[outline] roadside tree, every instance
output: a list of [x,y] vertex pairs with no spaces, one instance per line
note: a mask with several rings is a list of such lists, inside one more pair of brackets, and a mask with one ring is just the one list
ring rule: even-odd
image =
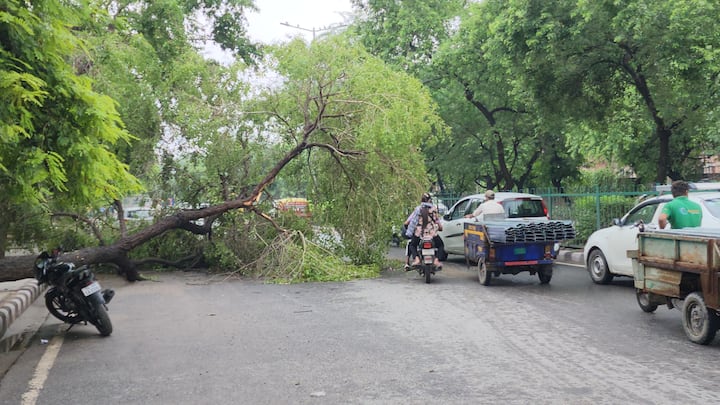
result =
[[584,135],[570,139],[574,148],[610,158],[614,156],[634,169],[642,179],[665,183],[666,179],[699,178],[702,157],[717,150],[718,67],[720,7],[712,1],[647,2],[634,0],[616,1],[569,1],[539,2],[523,0],[505,1],[488,0],[485,4],[493,5],[498,12],[493,28],[494,57],[507,58],[508,64],[539,100],[544,112],[573,118],[576,124],[579,120],[589,129]]
[[[3,191],[0,201],[0,255],[4,254],[9,234],[27,234],[24,228],[38,221],[27,221],[27,213],[40,214],[52,206],[60,209],[79,206],[96,207],[112,199],[140,189],[140,185],[127,166],[111,151],[116,145],[130,142],[134,138],[125,129],[115,103],[111,98],[94,90],[88,77],[76,74],[71,62],[82,44],[69,28],[89,18],[90,9],[68,6],[53,0],[34,2],[31,9],[22,1],[6,1],[0,12],[0,170],[0,187]],[[62,200],[55,199],[55,195],[63,195]]]
[[565,139],[558,123],[542,118],[536,111],[533,97],[510,71],[504,61],[487,57],[492,24],[498,10],[484,5],[465,1],[424,2],[421,6],[412,2],[378,1],[355,1],[354,5],[361,11],[356,31],[371,51],[399,69],[406,70],[422,80],[431,91],[444,120],[453,131],[447,142],[424,148],[428,168],[441,190],[447,188],[457,192],[473,191],[478,187],[487,188],[516,189],[546,184],[551,180],[555,185],[577,174],[575,167],[579,158],[565,152]]

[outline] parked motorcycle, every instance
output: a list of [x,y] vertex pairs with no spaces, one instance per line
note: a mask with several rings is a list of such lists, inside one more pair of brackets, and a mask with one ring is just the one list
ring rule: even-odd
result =
[[[401,239],[400,232],[397,227],[397,226],[393,225],[392,227],[392,231],[390,243],[395,247],[399,247],[401,243]],[[404,233],[404,228],[405,227],[401,228],[403,233]]]
[[113,329],[107,310],[107,305],[115,294],[111,288],[103,290],[92,271],[86,266],[77,267],[72,263],[58,261],[59,251],[54,249],[52,253],[42,252],[35,261],[35,274],[39,284],[47,283],[50,287],[45,294],[45,304],[51,314],[62,321],[74,325],[82,322],[94,325],[102,336],[109,336]]
[[435,245],[434,239],[429,236],[423,236],[420,240],[418,247],[418,252],[420,259],[420,264],[413,266],[421,276],[424,276],[426,284],[431,282],[431,276],[443,268],[435,265],[435,261],[438,256],[438,249]]

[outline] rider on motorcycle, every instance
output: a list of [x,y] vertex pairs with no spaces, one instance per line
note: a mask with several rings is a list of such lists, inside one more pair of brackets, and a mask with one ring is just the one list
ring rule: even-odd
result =
[[[435,234],[442,229],[442,224],[440,221],[437,208],[431,201],[431,197],[429,193],[424,193],[421,198],[421,204],[417,206],[404,223],[406,227],[406,236],[410,238],[408,246],[409,257],[413,259],[412,266],[416,266],[420,264],[420,259],[418,253],[418,247],[421,237],[425,235],[430,236],[436,241],[440,238]],[[434,263],[436,267],[441,268],[442,266],[436,255]],[[435,245],[440,250],[441,243],[436,242]]]

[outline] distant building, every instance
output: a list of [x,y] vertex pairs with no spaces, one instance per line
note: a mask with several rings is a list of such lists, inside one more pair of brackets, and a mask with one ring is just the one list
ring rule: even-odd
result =
[[703,179],[710,179],[715,180],[720,179],[720,158],[716,155],[711,156],[707,156],[703,158]]

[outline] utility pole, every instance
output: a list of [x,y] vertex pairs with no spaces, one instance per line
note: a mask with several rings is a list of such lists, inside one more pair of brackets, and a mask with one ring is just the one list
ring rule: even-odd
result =
[[292,25],[287,22],[283,22],[285,23],[280,23],[281,25],[313,33],[312,34],[312,40],[314,41],[316,37],[316,33],[333,30],[337,28],[345,27],[345,24],[338,24],[317,28],[314,27],[310,29],[296,25]]

